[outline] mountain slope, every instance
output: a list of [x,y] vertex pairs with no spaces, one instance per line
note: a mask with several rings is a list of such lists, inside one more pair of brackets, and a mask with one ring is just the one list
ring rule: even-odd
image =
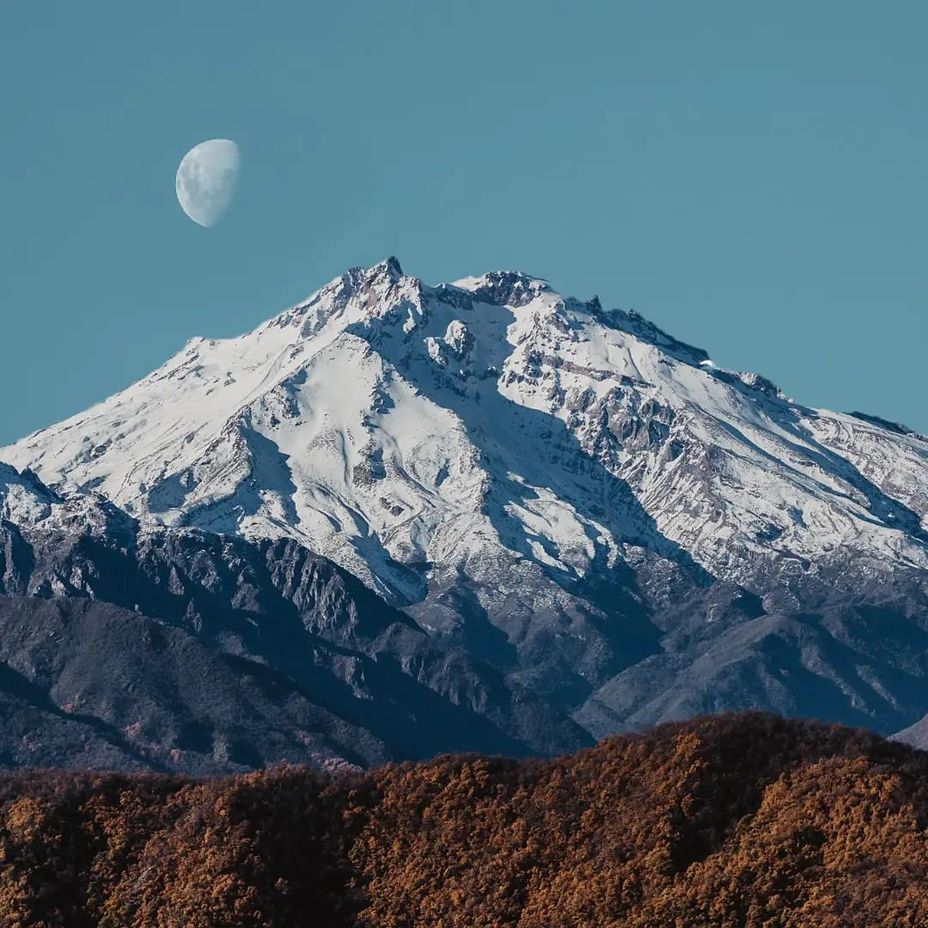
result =
[[0,764],[13,767],[60,766],[84,769],[181,770],[191,773],[220,773],[287,761],[321,765],[338,762],[365,763],[390,759],[390,748],[360,724],[351,724],[308,698],[290,679],[259,662],[213,649],[190,633],[109,604],[73,598],[0,597]]
[[892,732],[927,712],[928,440],[873,417],[832,413],[799,406],[761,376],[717,369],[704,352],[674,339],[638,315],[560,296],[544,280],[502,271],[431,288],[408,275],[393,260],[349,272],[241,339],[194,340],[154,374],[85,413],[0,450],[0,458],[34,470],[57,490],[97,491],[142,520],[301,543],[340,564],[414,619],[437,641],[457,645],[579,720],[594,734],[723,707],[764,706],[802,713],[824,704],[832,717]]
[[363,765],[394,759],[425,757],[452,749],[484,750],[516,755],[569,749],[589,743],[589,734],[497,670],[454,647],[439,647],[410,618],[387,605],[350,575],[290,539],[251,541],[193,530],[144,527],[100,496],[58,497],[34,477],[0,465],[0,534],[0,738],[0,759],[3,763],[220,772],[287,761],[317,764],[340,761]]
[[928,755],[862,732],[749,714],[661,727],[644,735],[610,739],[590,750],[545,762],[456,757],[328,776],[293,768],[213,780],[27,772],[0,776],[0,838],[5,854],[0,876],[0,922],[21,925],[254,926],[285,928],[300,925],[352,926],[576,928],[696,926],[711,928],[924,926],[928,920]]
[[894,739],[924,750],[928,750],[928,714],[926,716],[904,730],[894,735]]

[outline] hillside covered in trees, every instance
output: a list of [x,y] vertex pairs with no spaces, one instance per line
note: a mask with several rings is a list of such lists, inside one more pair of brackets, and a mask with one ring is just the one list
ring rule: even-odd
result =
[[121,928],[303,926],[393,928],[598,928],[697,928],[815,928],[819,926],[924,926],[928,920],[928,754],[859,731],[751,714],[708,718],[605,741],[593,749],[549,762],[450,756],[426,763],[388,766],[362,773],[321,773],[295,767],[220,779],[41,772],[11,773],[0,776],[0,923],[7,928]]

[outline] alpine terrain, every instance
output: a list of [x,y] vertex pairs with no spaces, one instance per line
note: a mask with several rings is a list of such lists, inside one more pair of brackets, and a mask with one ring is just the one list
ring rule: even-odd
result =
[[[62,708],[69,668],[84,648],[80,712],[107,726],[110,748],[128,755],[139,700],[150,706],[151,748],[170,767],[170,750],[192,751],[208,767],[291,758],[342,758],[358,764],[455,748],[542,754],[575,747],[612,732],[724,709],[761,708],[867,726],[889,735],[928,715],[928,438],[874,416],[828,412],[799,405],[761,375],[722,369],[702,350],[678,341],[636,313],[561,296],[542,278],[502,271],[430,287],[391,260],[349,272],[242,338],[193,340],[156,372],[86,412],[0,450],[3,535],[0,569],[5,599],[1,657],[24,689],[41,685],[45,715],[57,725],[79,724]],[[161,693],[168,663],[174,676],[200,674],[209,690],[190,705],[189,685]],[[25,641],[34,613],[42,613],[42,641]],[[120,674],[149,682],[125,690]],[[119,664],[126,654],[149,668]]]

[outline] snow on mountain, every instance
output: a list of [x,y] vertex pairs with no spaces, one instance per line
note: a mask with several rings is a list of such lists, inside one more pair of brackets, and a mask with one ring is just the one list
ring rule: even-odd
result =
[[895,734],[894,739],[924,750],[928,750],[928,716],[926,716],[916,723],[904,730]]
[[92,533],[97,535],[118,534],[135,525],[136,521],[127,515],[102,495],[94,493],[75,493],[62,497],[48,488],[33,471],[26,469],[21,473],[0,460],[0,526],[6,523],[20,531],[64,532],[78,535]]
[[850,589],[881,583],[901,572],[920,583],[928,564],[928,439],[871,417],[814,410],[794,402],[760,375],[720,369],[701,350],[679,342],[637,314],[561,296],[544,280],[513,272],[496,272],[433,287],[404,274],[394,258],[369,268],[353,269],[247,335],[229,339],[193,339],[159,370],[88,411],[0,450],[0,459],[32,469],[56,491],[98,492],[139,519],[257,537],[290,537],[339,563],[436,633],[460,634],[475,650],[574,705],[641,658],[667,651],[666,635],[699,621],[722,623],[802,605],[810,581],[831,588],[835,572]]
[[219,772],[283,762],[365,764],[416,758],[454,750],[515,754],[568,751],[590,743],[590,735],[565,713],[451,642],[436,642],[404,613],[389,606],[356,578],[291,539],[255,540],[136,521],[102,497],[87,493],[62,498],[45,488],[34,474],[2,465],[0,469],[0,730],[0,748],[7,764]]
[[29,471],[22,473],[0,461],[0,519],[16,524],[34,524],[50,517],[55,507],[61,503],[60,499],[43,485],[33,473]]
[[635,543],[664,553],[680,548],[711,573],[738,573],[740,561],[768,551],[809,558],[847,546],[901,563],[925,566],[928,517],[928,442],[848,415],[813,410],[794,404],[763,378],[717,369],[703,352],[677,342],[634,313],[602,311],[597,303],[562,298],[543,281],[515,273],[495,273],[433,288],[405,275],[393,259],[366,270],[355,269],[245,337],[221,340],[193,339],[161,369],[96,407],[0,451],[12,465],[33,468],[49,485],[99,491],[134,515],[262,536],[293,535],[385,588],[414,599],[417,584],[396,566],[463,562],[501,545],[555,571],[581,577],[598,557],[614,559],[617,545]]

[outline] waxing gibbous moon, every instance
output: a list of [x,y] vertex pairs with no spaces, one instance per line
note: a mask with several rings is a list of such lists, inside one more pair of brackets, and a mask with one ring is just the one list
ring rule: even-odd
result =
[[239,147],[234,141],[226,139],[211,139],[200,143],[188,151],[181,161],[176,174],[176,193],[178,201],[189,218],[204,227],[212,227],[224,216],[233,201],[237,188],[241,162]]

